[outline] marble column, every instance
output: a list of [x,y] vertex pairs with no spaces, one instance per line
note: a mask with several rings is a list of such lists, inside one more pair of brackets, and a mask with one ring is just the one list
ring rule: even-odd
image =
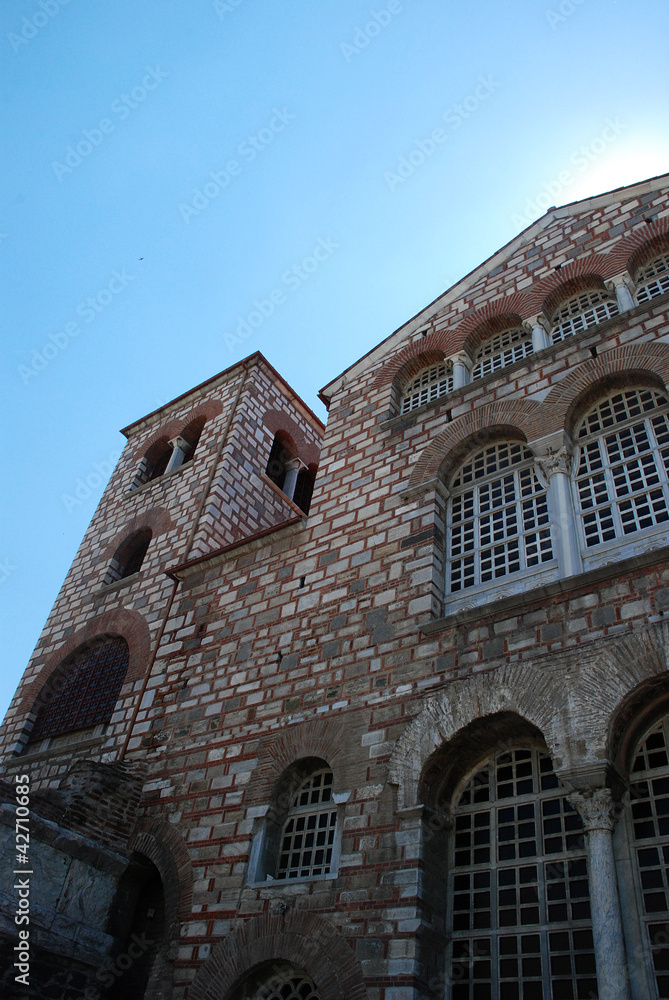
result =
[[464,354],[456,356],[453,360],[453,386],[454,390],[459,389],[470,382],[470,364],[469,360]]
[[551,345],[549,336],[538,315],[528,319],[523,325],[526,330],[532,334],[533,352],[536,353]]
[[191,448],[187,441],[180,435],[168,442],[172,448],[172,453],[165,471],[168,473],[182,465],[186,460]]
[[283,492],[288,498],[292,500],[294,496],[298,475],[303,463],[298,458],[288,460],[285,464],[286,472],[284,483],[282,488]]
[[613,796],[609,788],[599,788],[571,794],[567,798],[581,816],[586,831],[592,923],[599,995],[599,1000],[630,1000],[630,990],[614,855],[612,835],[615,821]]
[[621,313],[633,308],[635,304],[633,296],[628,286],[624,275],[618,275],[606,283],[609,290],[615,292],[618,308]]
[[537,455],[535,461],[547,480],[550,517],[553,530],[553,537],[560,578],[565,578],[582,572],[582,564],[571,485],[571,472],[572,454],[570,448],[563,446],[556,450],[550,450],[544,455]]

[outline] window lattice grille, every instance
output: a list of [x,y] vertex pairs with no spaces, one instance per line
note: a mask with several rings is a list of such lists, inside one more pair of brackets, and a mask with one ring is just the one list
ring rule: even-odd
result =
[[636,282],[637,286],[636,297],[640,304],[669,291],[669,253],[665,253],[655,259],[638,272]]
[[425,369],[409,383],[404,387],[401,408],[401,414],[408,412],[445,395],[453,390],[452,364],[448,363],[443,363]]
[[484,343],[479,349],[476,356],[476,362],[472,371],[472,379],[482,378],[498,370],[532,354],[533,350],[532,339],[527,337],[526,331],[519,328],[504,331],[495,335]]
[[667,932],[669,924],[669,718],[664,718],[644,739],[637,750],[632,769],[633,782],[630,787],[631,809],[634,842],[633,853],[639,890],[641,895],[644,932],[651,952],[659,998],[669,998],[669,946]]
[[552,317],[552,327],[551,336],[553,344],[559,342],[568,336],[576,334],[592,326],[600,323],[619,314],[617,302],[604,291],[593,290],[574,297],[562,304]]
[[581,447],[576,468],[575,491],[587,547],[614,540],[669,521],[669,400],[657,391],[649,389],[630,389],[612,395],[596,404],[583,419],[576,432]]
[[277,879],[308,877],[329,873],[335,836],[337,812],[333,805],[332,793],[333,773],[325,768],[310,776],[298,789],[282,831],[280,855],[277,875]]
[[284,970],[276,971],[263,983],[250,990],[244,990],[240,1000],[320,1000],[316,986],[310,978],[299,971],[288,968]]
[[598,997],[591,925],[585,842],[581,819],[567,801],[547,755],[535,749],[519,748],[498,753],[469,780],[454,809],[453,864],[449,879],[449,899],[452,903],[452,939],[450,959],[451,1000],[479,1000],[493,997],[508,1000],[565,1000],[577,997]]
[[546,492],[535,473],[532,453],[520,442],[505,442],[494,444],[479,451],[462,466],[452,481],[449,514],[448,589],[453,593],[537,566],[552,559],[553,554]]
[[129,652],[125,640],[117,638],[96,645],[75,656],[69,665],[65,666],[60,677],[61,682],[39,712],[30,736],[30,742],[90,727],[110,720],[128,666]]

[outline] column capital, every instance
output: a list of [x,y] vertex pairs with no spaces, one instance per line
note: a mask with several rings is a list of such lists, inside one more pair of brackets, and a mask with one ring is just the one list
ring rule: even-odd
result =
[[179,447],[184,451],[190,447],[186,439],[179,435],[172,439],[168,442],[172,448]]
[[549,448],[545,454],[535,456],[536,463],[547,480],[557,474],[570,475],[573,456],[573,450],[569,447],[565,445],[557,449]]
[[580,815],[585,827],[586,832],[601,830],[612,832],[616,821],[616,805],[611,789],[605,788],[590,789],[580,792],[575,792],[568,795],[567,799]]

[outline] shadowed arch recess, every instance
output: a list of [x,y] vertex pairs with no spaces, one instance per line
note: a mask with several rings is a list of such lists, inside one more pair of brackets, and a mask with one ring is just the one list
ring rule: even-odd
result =
[[189,1000],[231,1000],[237,987],[243,979],[259,965],[274,962],[289,963],[305,971],[316,984],[321,1000],[368,1000],[360,965],[346,940],[329,919],[305,910],[293,910],[282,914],[266,914],[253,918],[235,929],[215,947],[210,957],[200,969],[189,991]]

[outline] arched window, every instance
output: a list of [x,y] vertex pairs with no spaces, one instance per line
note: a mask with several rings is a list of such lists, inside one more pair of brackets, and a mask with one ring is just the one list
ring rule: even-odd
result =
[[553,558],[553,552],[546,490],[536,474],[533,454],[521,441],[493,442],[468,458],[451,479],[448,508],[447,591],[452,594],[490,584],[507,576],[539,569]]
[[648,388],[632,388],[616,392],[597,402],[576,425],[575,438],[579,446],[575,468],[575,503],[580,515],[582,538],[586,549],[607,542],[618,542],[638,532],[650,533],[660,525],[669,522],[669,398],[656,390]]
[[307,468],[303,468],[298,472],[293,499],[299,508],[305,513],[309,512],[317,468],[316,464],[311,464]]
[[130,489],[135,489],[162,476],[166,470],[172,454],[172,449],[167,439],[163,438],[153,444],[142,459]]
[[557,343],[568,337],[600,323],[619,314],[617,301],[601,288],[581,293],[563,302],[551,317],[552,328],[551,337],[553,343]]
[[311,774],[299,787],[293,799],[282,828],[276,879],[305,878],[330,873],[337,822],[337,810],[332,796],[333,774],[328,768],[322,768]]
[[200,417],[190,422],[182,432],[181,436],[186,442],[188,446],[188,451],[185,460],[187,462],[192,460],[194,456],[206,422],[205,417]]
[[129,653],[127,644],[122,637],[100,639],[94,644],[77,651],[58,668],[47,690],[30,735],[30,742],[92,727],[110,720],[128,667]]
[[630,803],[632,834],[632,859],[645,945],[651,955],[657,988],[656,997],[669,997],[669,728],[669,718],[665,717],[646,734],[636,749],[633,759],[630,792]]
[[247,978],[235,995],[235,1000],[320,1000],[320,996],[312,979],[304,972],[287,963],[275,962],[269,967],[262,967]]
[[123,542],[112,559],[103,581],[103,587],[136,574],[140,570],[152,537],[152,530],[148,528],[136,532]]
[[495,334],[483,343],[476,352],[475,363],[472,373],[472,380],[484,377],[500,369],[532,354],[533,350],[532,338],[521,328],[513,328]]
[[287,472],[287,463],[292,459],[296,458],[297,453],[295,445],[291,437],[286,432],[278,431],[274,437],[265,472],[269,479],[283,490]]
[[452,363],[450,361],[426,367],[403,386],[400,413],[405,413],[422,406],[431,401],[439,398],[453,391],[453,378]]
[[447,978],[451,983],[450,1000],[477,1000],[494,997],[503,1000],[556,1000],[598,996],[591,923],[585,840],[581,822],[553,771],[550,756],[534,747],[519,747],[498,752],[471,776],[454,802],[452,813],[454,824],[448,897],[451,938]]
[[669,251],[654,259],[639,269],[635,276],[636,296],[640,304],[669,291]]

